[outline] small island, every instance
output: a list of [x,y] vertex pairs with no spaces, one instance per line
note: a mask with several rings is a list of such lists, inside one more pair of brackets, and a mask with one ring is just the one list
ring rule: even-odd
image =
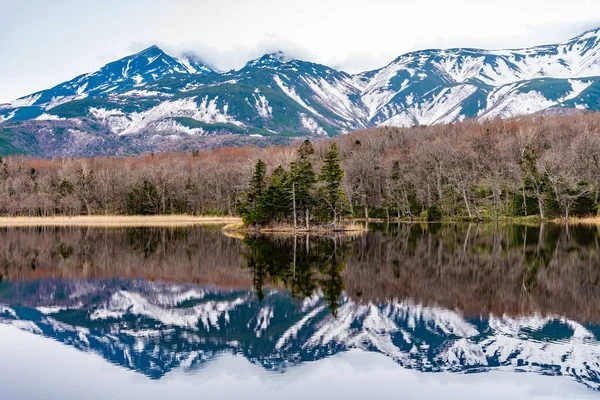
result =
[[[305,140],[299,148],[296,157],[287,166],[279,165],[268,176],[267,171],[268,165],[260,159],[256,163],[248,190],[242,194],[237,210],[242,217],[243,224],[232,225],[227,228],[255,232],[287,232],[291,233],[310,232],[322,233],[333,232],[359,232],[368,230],[365,225],[354,222],[348,222],[345,218],[352,215],[350,203],[342,187],[344,172],[340,155],[336,142],[332,142],[322,160],[316,157],[314,148],[310,140]],[[320,173],[315,172],[314,164],[320,164]]]

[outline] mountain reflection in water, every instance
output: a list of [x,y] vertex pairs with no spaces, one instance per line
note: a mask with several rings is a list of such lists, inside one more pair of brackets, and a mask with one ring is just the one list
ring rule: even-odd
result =
[[546,375],[567,375],[597,391],[600,387],[599,261],[599,235],[596,227],[492,225],[374,225],[371,232],[355,237],[269,236],[231,238],[210,227],[185,228],[101,229],[61,228],[10,229],[0,230],[0,322],[52,338],[82,350],[95,352],[112,362],[158,380],[174,368],[195,369],[224,353],[235,353],[267,369],[285,371],[297,364],[318,360],[353,348],[382,354],[404,367],[426,372],[482,372],[496,369],[535,372]]

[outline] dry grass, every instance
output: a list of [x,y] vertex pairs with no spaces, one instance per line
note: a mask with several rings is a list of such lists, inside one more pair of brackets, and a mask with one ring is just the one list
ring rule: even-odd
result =
[[39,226],[86,226],[109,227],[158,227],[187,226],[207,224],[216,224],[239,223],[241,219],[233,217],[210,217],[183,215],[138,216],[122,216],[75,216],[71,217],[65,216],[43,217],[0,217],[0,227]]
[[[596,225],[600,226],[600,217],[590,217],[586,218],[570,218],[568,221],[569,224]],[[559,218],[561,219],[556,219],[552,222],[564,224],[568,222],[563,218]]]
[[291,225],[283,224],[275,225],[271,225],[257,229],[261,233],[343,233],[345,232],[350,233],[367,232],[368,228],[365,224],[357,223],[347,223],[339,225],[335,228],[331,225],[314,225],[307,229],[307,228],[300,226],[295,228]]

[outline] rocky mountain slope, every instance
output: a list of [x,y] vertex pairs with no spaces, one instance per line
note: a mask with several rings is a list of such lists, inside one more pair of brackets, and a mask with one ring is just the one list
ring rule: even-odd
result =
[[570,377],[596,390],[600,389],[600,328],[560,317],[523,316],[517,317],[490,315],[467,319],[459,312],[436,307],[426,307],[407,301],[359,304],[343,297],[335,317],[329,312],[327,301],[318,293],[306,299],[292,299],[287,293],[270,291],[261,303],[252,292],[142,281],[76,281],[43,280],[24,283],[2,284],[0,292],[0,322],[52,338],[81,350],[96,352],[111,362],[159,379],[175,368],[192,369],[210,361],[223,352],[237,353],[267,369],[284,371],[298,363],[314,361],[351,349],[379,352],[405,367],[426,372],[448,371],[464,373],[483,372],[493,369],[511,370]]
[[182,150],[248,143],[263,144],[286,143],[296,137],[323,137],[346,133],[355,129],[384,125],[405,127],[453,122],[465,119],[507,118],[555,109],[579,109],[596,111],[600,109],[600,29],[586,32],[563,43],[513,50],[450,49],[446,50],[423,50],[402,55],[381,69],[352,75],[322,65],[290,58],[279,51],[248,62],[242,69],[225,72],[216,71],[193,57],[174,58],[155,46],[109,64],[94,72],[0,106],[0,154],[27,153],[42,156],[62,156],[108,154],[130,154],[153,151]]

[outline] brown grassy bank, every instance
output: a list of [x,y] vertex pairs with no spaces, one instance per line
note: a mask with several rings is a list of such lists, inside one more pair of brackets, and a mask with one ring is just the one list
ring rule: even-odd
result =
[[234,217],[213,217],[182,215],[131,216],[107,215],[109,216],[64,216],[42,217],[0,217],[0,227],[44,226],[86,226],[109,227],[157,227],[186,226],[208,224],[226,224],[237,223],[241,219]]

